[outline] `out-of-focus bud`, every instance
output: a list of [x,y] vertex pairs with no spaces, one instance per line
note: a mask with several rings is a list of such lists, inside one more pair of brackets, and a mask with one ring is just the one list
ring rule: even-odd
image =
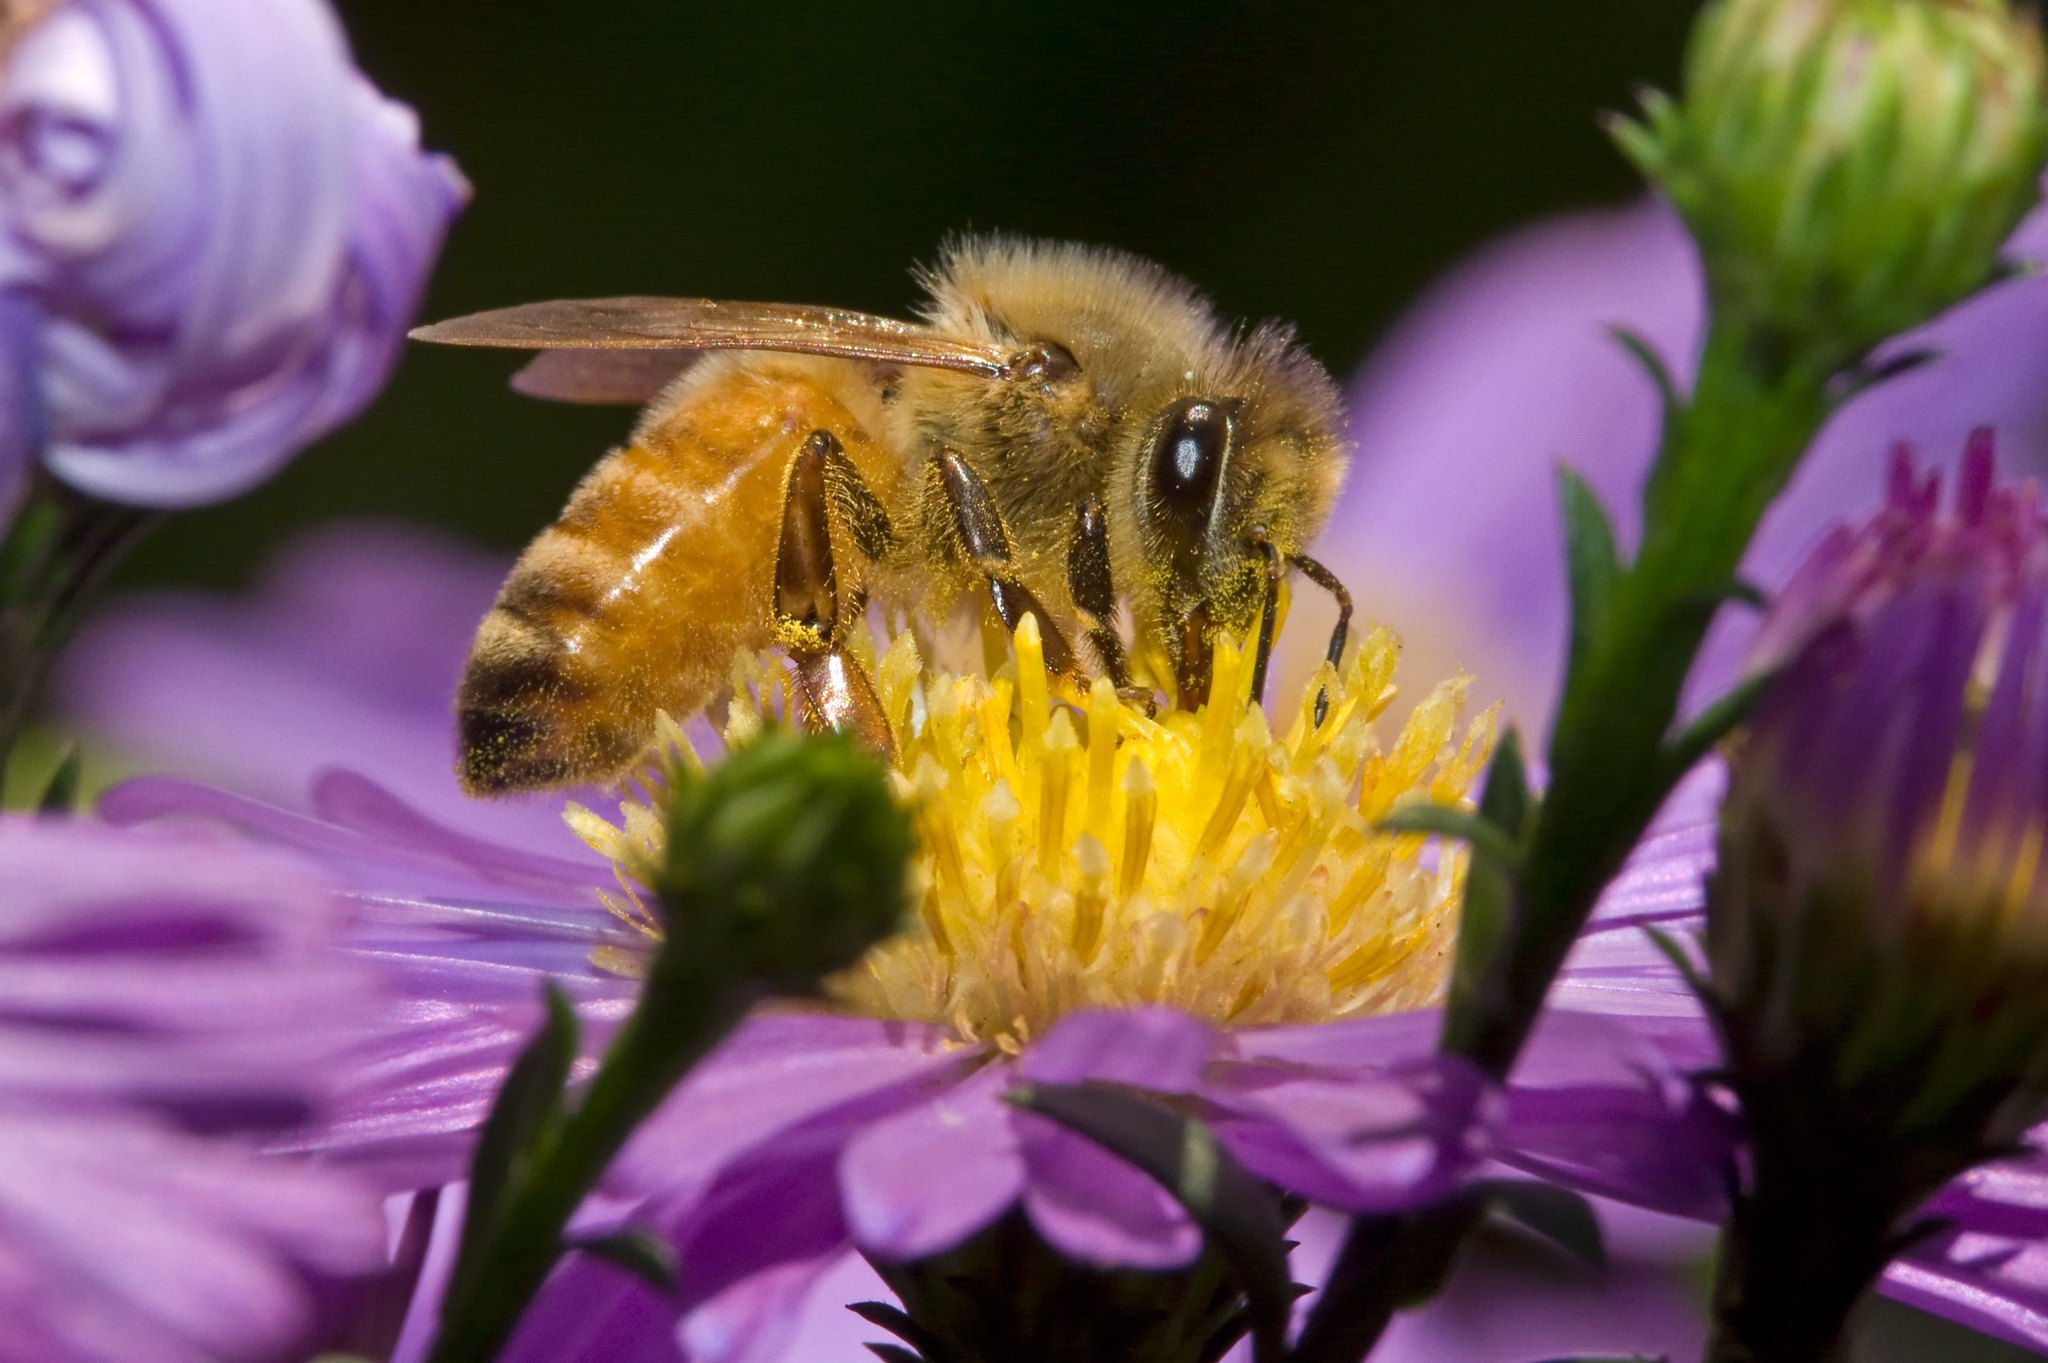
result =
[[421,153],[413,114],[381,96],[352,66],[343,34],[322,0],[70,0],[13,29],[0,72],[0,296],[20,300],[35,322],[3,336],[30,349],[15,365],[33,373],[42,459],[66,483],[107,500],[164,508],[209,502],[244,491],[365,405],[387,376],[447,223],[468,192],[451,161]]
[[772,729],[699,775],[683,764],[671,769],[665,863],[649,879],[661,902],[666,939],[649,972],[657,989],[669,956],[687,957],[689,971],[756,981],[783,992],[811,992],[823,976],[852,965],[872,944],[904,927],[906,866],[913,845],[909,816],[892,794],[883,768],[873,755],[836,735],[803,736]]
[[1727,1082],[1742,1099],[1751,1145],[1718,1303],[1725,1346],[1710,1358],[1820,1358],[1859,1293],[1898,1247],[1914,1208],[1948,1179],[2010,1147],[2048,1108],[2048,878],[2040,874],[2048,813],[2048,533],[2033,486],[1997,486],[1988,435],[1978,433],[1964,459],[1952,514],[1940,514],[1936,479],[1916,480],[1902,451],[1894,468],[1889,504],[1869,525],[1831,537],[1776,605],[1766,645],[1778,667],[1734,756],[1708,910],[1706,1000],[1724,1036]]
[[1816,346],[1831,363],[1847,363],[1883,338],[1911,327],[1989,282],[1998,248],[2034,199],[2048,132],[2041,37],[2031,15],[2013,13],[2003,0],[1717,0],[1702,12],[1687,50],[1683,101],[1647,94],[1640,122],[1616,119],[1611,130],[1625,153],[1672,199],[1699,241],[1716,310],[1758,330],[1767,341]]

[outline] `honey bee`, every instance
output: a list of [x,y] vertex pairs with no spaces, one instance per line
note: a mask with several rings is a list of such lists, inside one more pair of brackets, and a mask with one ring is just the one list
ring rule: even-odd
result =
[[571,401],[648,401],[629,444],[606,455],[576,488],[559,520],[524,551],[479,630],[458,697],[461,781],[472,794],[497,794],[620,776],[651,747],[658,710],[686,718],[728,686],[735,656],[779,646],[793,664],[792,693],[808,724],[846,729],[885,753],[894,747],[890,724],[845,634],[870,603],[938,616],[968,597],[1009,632],[1036,616],[1049,671],[1082,685],[1089,674],[1076,641],[1121,691],[1140,695],[1118,623],[1119,596],[1130,610],[1136,654],[1183,705],[1206,698],[1213,641],[1259,631],[1252,695],[1261,692],[1282,580],[1291,567],[1334,595],[1340,607],[1328,657],[1339,660],[1352,606],[1342,584],[1302,550],[1326,518],[1348,462],[1336,385],[1282,325],[1229,329],[1193,286],[1146,260],[1112,250],[1004,237],[957,241],[920,280],[927,295],[916,324],[824,307],[641,297],[541,303],[471,315],[414,331],[424,341],[543,350],[513,381],[524,393]]

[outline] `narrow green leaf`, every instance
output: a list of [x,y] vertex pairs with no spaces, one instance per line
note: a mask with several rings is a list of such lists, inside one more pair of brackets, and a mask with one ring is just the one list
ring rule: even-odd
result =
[[1381,832],[1433,834],[1469,842],[1477,856],[1511,871],[1519,867],[1521,858],[1520,846],[1510,834],[1479,814],[1437,804],[1418,803],[1392,810],[1374,826]]
[[1611,523],[1593,490],[1574,470],[1560,465],[1557,471],[1571,609],[1570,657],[1574,669],[1606,630],[1612,601],[1622,573]]
[[884,1363],[926,1363],[922,1356],[909,1349],[894,1344],[869,1342],[863,1346]]
[[77,810],[81,779],[81,757],[75,744],[66,744],[59,762],[49,778],[37,807],[39,814],[56,817],[68,816]]
[[1676,414],[1684,406],[1684,400],[1669,369],[1650,342],[1637,331],[1623,326],[1609,326],[1608,333],[1643,369],[1657,390],[1660,401],[1660,425],[1667,430]]
[[[847,1309],[864,1320],[891,1332],[912,1349],[902,1351],[904,1357],[915,1359],[924,1356],[936,1359],[943,1355],[944,1349],[939,1340],[906,1312],[890,1304],[873,1301],[849,1303]],[[869,1344],[869,1349],[894,1348],[898,1346]]]
[[634,1275],[659,1292],[670,1295],[676,1290],[679,1262],[674,1246],[646,1230],[628,1229],[613,1234],[576,1241],[572,1247],[612,1264]]
[[1696,996],[1711,1007],[1713,998],[1708,982],[1700,973],[1691,956],[1677,940],[1661,929],[1645,925],[1644,931],[1658,950],[1670,960]]
[[1452,978],[1448,988],[1440,1048],[1460,1054],[1479,1035],[1491,1014],[1506,1005],[1494,984],[1496,959],[1503,950],[1511,950],[1516,928],[1523,841],[1534,822],[1538,804],[1529,790],[1518,731],[1511,726],[1501,737],[1490,763],[1478,813],[1481,824],[1513,839],[1513,859],[1477,855],[1468,873],[1460,913]]
[[1594,1267],[1604,1267],[1607,1258],[1601,1226],[1584,1196],[1553,1184],[1531,1180],[1485,1180],[1476,1185],[1490,1212],[1528,1230]]
[[1874,364],[1866,360],[1838,377],[1839,390],[1830,394],[1839,403],[1844,403],[1880,385],[1923,368],[1943,357],[1944,352],[1932,347],[1923,347],[1906,351]]
[[1223,1148],[1206,1125],[1125,1090],[1096,1085],[1030,1085],[1011,1090],[1005,1100],[1056,1122],[1132,1163],[1168,1190],[1216,1245],[1246,1298],[1256,1363],[1276,1363],[1283,1353],[1291,1303],[1295,1295],[1288,1269],[1283,1227],[1274,1195]]
[[1489,765],[1479,809],[1480,816],[1518,841],[1527,833],[1535,808],[1528,782],[1518,729],[1511,724],[1501,736]]
[[545,985],[546,1021],[512,1066],[483,1125],[472,1163],[460,1254],[445,1297],[452,1303],[466,1295],[503,1200],[526,1166],[538,1140],[556,1127],[561,1117],[563,1092],[577,1049],[578,1029],[573,1007],[552,980]]
[[1759,696],[1774,674],[1766,673],[1747,678],[1709,704],[1678,737],[1666,744],[1660,755],[1661,783],[1667,789],[1733,730],[1747,720]]

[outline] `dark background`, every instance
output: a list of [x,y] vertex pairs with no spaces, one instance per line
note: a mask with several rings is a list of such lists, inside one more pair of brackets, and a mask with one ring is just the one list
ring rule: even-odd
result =
[[[477,190],[454,227],[423,311],[430,318],[547,297],[657,293],[815,301],[901,314],[914,296],[907,272],[949,232],[974,226],[1101,242],[1144,253],[1206,285],[1229,315],[1288,317],[1340,378],[1436,273],[1487,237],[1540,214],[1627,198],[1636,182],[1596,126],[1597,111],[1626,107],[1638,82],[1673,83],[1691,0],[1362,0],[1340,5],[1183,3],[1140,6],[1047,3],[805,6],[665,0],[337,0],[364,70],[420,113],[428,146],[454,153]],[[431,521],[509,553],[555,516],[572,482],[630,423],[629,412],[538,404],[504,387],[515,361],[502,355],[414,347],[371,411],[244,500],[174,517],[122,569],[123,582],[240,585],[292,530],[329,516],[375,514]],[[1871,1361],[2026,1359],[1884,1303],[1861,1357]]]
[[[1635,182],[1596,126],[1596,111],[1626,106],[1637,81],[1671,82],[1692,5],[1684,0],[1380,0],[1340,5],[1186,3],[1134,6],[1050,3],[811,6],[623,0],[584,4],[458,0],[337,0],[362,66],[383,89],[418,109],[428,145],[454,153],[477,190],[453,231],[424,307],[428,318],[553,296],[658,293],[816,301],[900,314],[914,295],[907,272],[951,230],[986,227],[1114,244],[1150,256],[1206,285],[1229,315],[1289,317],[1340,378],[1435,273],[1484,238],[1540,213],[1627,197]],[[412,348],[376,406],[245,500],[176,518],[129,563],[126,580],[237,584],[291,529],[328,516],[380,512],[434,521],[509,551],[554,517],[574,480],[629,424],[627,412],[544,405],[507,392],[508,356]]]

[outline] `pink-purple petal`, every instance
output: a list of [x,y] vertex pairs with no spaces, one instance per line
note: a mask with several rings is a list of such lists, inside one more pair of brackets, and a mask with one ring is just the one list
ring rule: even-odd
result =
[[839,1164],[840,1193],[847,1224],[855,1243],[888,1259],[905,1260],[921,1258],[953,1248],[996,1219],[1016,1201],[1027,1181],[1025,1158],[1002,1095],[1016,1081],[1007,1066],[997,1066],[933,1099],[870,1125],[848,1143]]
[[1166,1093],[1187,1093],[1198,1086],[1202,1070],[1219,1044],[1215,1029],[1179,1009],[1148,1007],[1123,1010],[1086,1010],[1066,1015],[1026,1050],[1019,1067],[1023,1077],[1040,1083],[1071,1084],[1092,1081],[1115,1083]]
[[1018,1110],[1010,1116],[1018,1131],[1028,1177],[1022,1204],[1034,1228],[1055,1250],[1080,1263],[1146,1269],[1170,1269],[1190,1263],[1201,1250],[1202,1236],[1185,1211],[1164,1188],[1123,1159],[1045,1119]]

